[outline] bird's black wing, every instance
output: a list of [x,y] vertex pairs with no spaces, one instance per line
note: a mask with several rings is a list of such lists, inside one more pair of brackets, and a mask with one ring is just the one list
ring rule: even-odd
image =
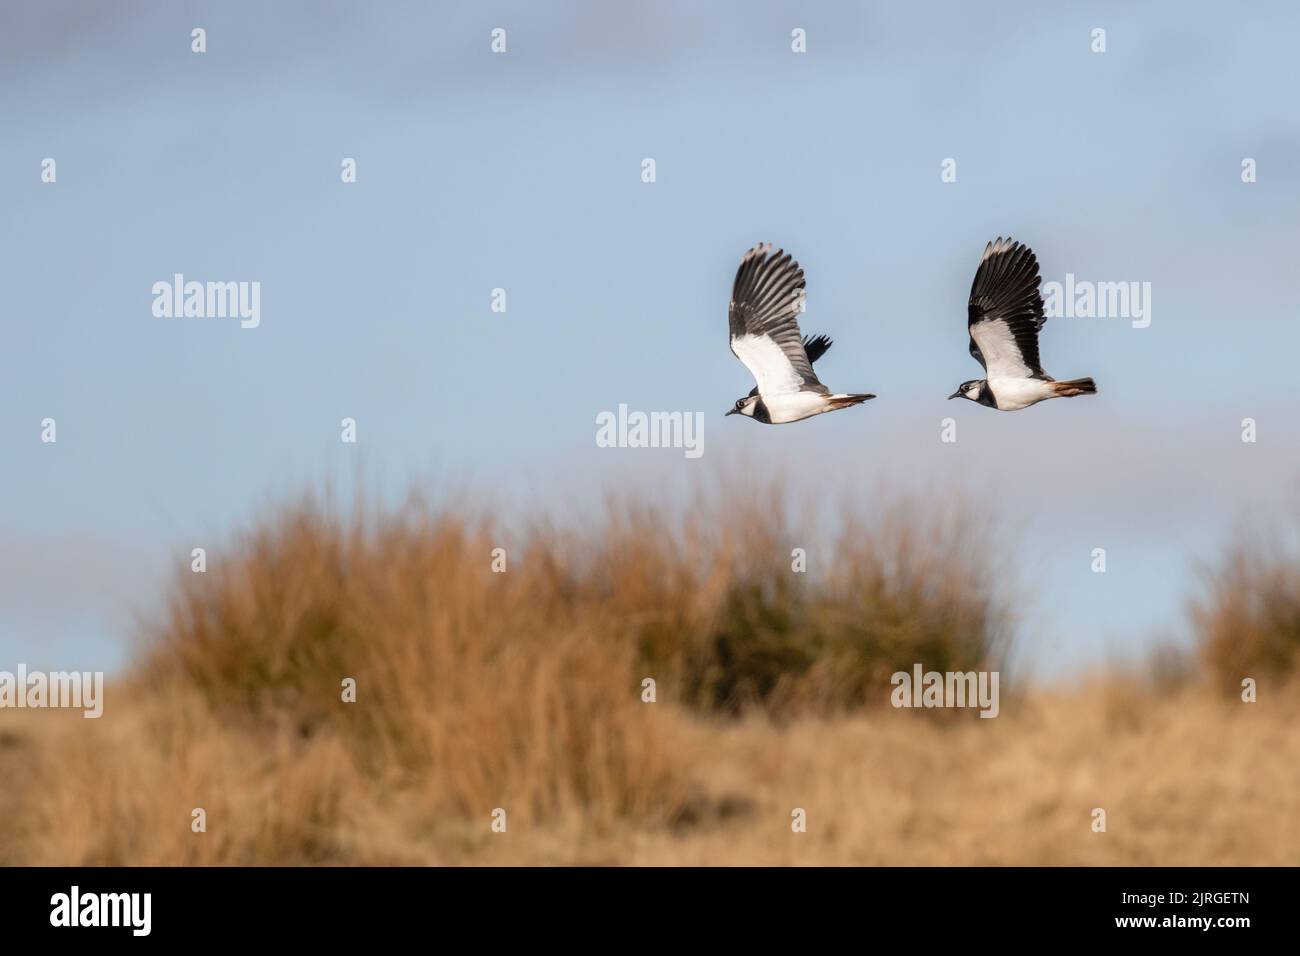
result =
[[833,344],[832,340],[825,334],[819,334],[815,336],[804,336],[803,343],[810,364],[815,363]]
[[987,245],[972,285],[968,307],[968,327],[971,355],[983,365],[989,378],[1034,378],[1051,380],[1040,366],[1038,334],[1045,321],[1043,301],[1039,289],[1040,276],[1038,262],[1032,250],[1021,243],[1000,237]]
[[769,395],[801,391],[813,391],[829,395],[829,390],[816,378],[796,320],[804,299],[804,274],[798,263],[780,250],[772,254],[770,244],[759,244],[745,254],[736,274],[729,310],[730,348],[755,377],[760,394]]

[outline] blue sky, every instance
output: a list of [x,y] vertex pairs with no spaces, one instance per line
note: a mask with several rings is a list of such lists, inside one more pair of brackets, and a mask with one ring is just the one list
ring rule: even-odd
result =
[[[351,3],[17,3],[0,7],[0,243],[4,260],[0,372],[0,665],[120,667],[137,612],[149,610],[170,572],[305,486],[366,484],[395,498],[413,482],[473,488],[512,509],[541,504],[575,510],[615,483],[661,496],[736,462],[786,475],[804,493],[832,488],[868,503],[882,485],[940,497],[960,491],[996,508],[1016,532],[1014,557],[1034,598],[1019,643],[1042,668],[1063,671],[1142,649],[1156,632],[1179,633],[1194,559],[1209,555],[1239,521],[1269,519],[1298,475],[1296,237],[1300,211],[1300,130],[1294,105],[1300,13],[1277,5],[1154,3],[1135,5],[772,3],[392,3],[374,11]],[[1052,318],[1042,334],[1043,363],[1056,377],[1095,376],[1101,395],[1005,415],[944,397],[981,371],[966,352],[965,299],[984,242],[1002,233],[1032,244],[1048,280],[1150,281],[1152,325],[1135,330],[1126,319]],[[776,429],[721,415],[752,384],[725,345],[725,307],[738,256],[760,239],[791,249],[808,274],[807,331],[827,331],[837,343],[817,368],[835,389],[879,393],[866,407]],[[696,462],[672,450],[597,449],[594,416],[617,407],[705,412],[705,456]],[[261,281],[262,323],[153,317],[151,284],[180,272],[193,279]],[[358,419],[359,444],[339,443],[342,417]],[[1108,548],[1108,574],[1090,572],[1091,548]],[[958,419],[958,443],[939,443],[943,417]],[[507,29],[508,53],[489,52],[492,28]],[[342,158],[358,160],[358,183],[340,183]],[[39,442],[44,417],[58,420],[57,445]],[[189,51],[193,27],[206,28],[208,53]],[[507,289],[507,313],[489,311],[492,288]],[[1241,183],[1242,158],[1257,159],[1258,182]],[[44,157],[57,160],[58,183],[39,181]],[[1259,422],[1255,445],[1239,440],[1245,416]],[[793,28],[807,30],[807,54],[790,52]],[[1107,30],[1107,52],[1090,52],[1092,28]],[[657,182],[640,182],[642,158],[656,159]],[[940,162],[957,159],[957,182],[941,183]]]

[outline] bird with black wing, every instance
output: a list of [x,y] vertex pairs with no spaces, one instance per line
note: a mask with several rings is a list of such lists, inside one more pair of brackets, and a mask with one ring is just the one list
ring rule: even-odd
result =
[[1022,243],[1000,237],[987,244],[972,285],[968,306],[969,353],[986,369],[986,379],[963,382],[949,398],[964,398],[998,410],[1015,411],[1051,398],[1096,394],[1096,385],[1090,377],[1057,382],[1043,370],[1039,356],[1038,334],[1045,322],[1038,261],[1032,250]]
[[770,244],[759,244],[745,254],[735,277],[729,309],[730,348],[755,378],[756,386],[747,396],[737,400],[726,415],[737,414],[768,424],[788,423],[859,404],[876,396],[864,393],[833,393],[819,381],[811,366],[831,345],[829,337],[803,338],[796,320],[805,296],[804,272],[797,262],[781,249],[772,254]]

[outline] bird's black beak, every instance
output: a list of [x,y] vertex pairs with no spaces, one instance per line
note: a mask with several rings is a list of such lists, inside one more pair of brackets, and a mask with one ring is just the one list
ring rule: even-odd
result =
[[959,389],[949,396],[948,397],[949,400],[963,396],[961,389]]
[[737,409],[733,407],[725,412],[724,417],[732,415],[737,413]]

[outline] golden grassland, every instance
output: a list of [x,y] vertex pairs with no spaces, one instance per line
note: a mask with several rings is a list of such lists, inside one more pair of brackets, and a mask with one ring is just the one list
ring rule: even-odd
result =
[[[705,497],[672,512],[619,501],[570,530],[541,520],[520,531],[496,526],[487,509],[413,502],[391,515],[356,509],[348,519],[311,500],[289,509],[225,549],[206,574],[179,574],[135,669],[108,687],[101,720],[66,711],[0,713],[0,864],[993,864],[1300,864],[1300,693],[1292,674],[1300,641],[1300,564],[1284,548],[1239,550],[1211,571],[1195,619],[1201,649],[1150,672],[1098,674],[1066,686],[1034,686],[1005,671],[999,717],[889,707],[893,671],[1004,668],[1014,595],[988,573],[998,536],[951,512],[893,500],[878,519],[843,510],[826,536],[794,533],[824,523],[792,513],[779,489],[742,508]],[[1242,703],[1237,684],[1247,674],[1259,682],[1259,702]],[[791,572],[792,548],[808,549],[808,574]],[[357,702],[341,701],[342,678],[357,680]],[[491,832],[493,809],[507,810],[507,832]],[[190,831],[194,807],[206,810],[207,832]],[[791,832],[793,808],[806,811],[807,833]],[[506,547],[506,573],[491,570],[495,547]],[[1107,811],[1106,833],[1092,832],[1094,807]],[[657,701],[642,701],[644,677],[655,678]]]

